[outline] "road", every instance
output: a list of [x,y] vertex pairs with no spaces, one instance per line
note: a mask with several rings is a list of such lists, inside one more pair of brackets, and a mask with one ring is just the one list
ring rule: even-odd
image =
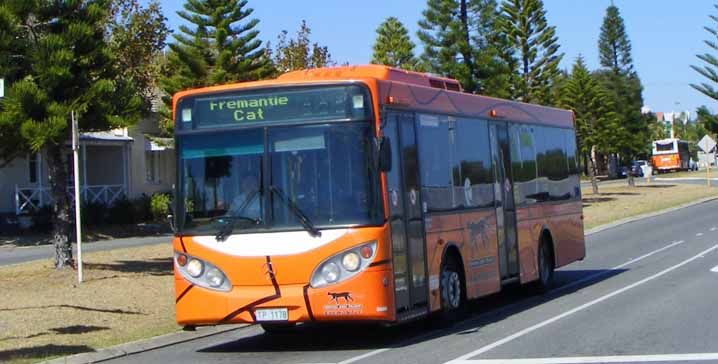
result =
[[[23,263],[36,260],[49,259],[53,259],[54,255],[54,249],[52,245],[43,245],[32,247],[0,247],[0,266]],[[170,243],[172,240],[172,236],[152,236],[150,237],[124,238],[87,243],[83,243],[83,252],[88,252],[101,251],[164,243]],[[76,255],[76,244],[73,244],[73,251]]]
[[180,363],[406,363],[481,364],[637,362],[718,363],[718,221],[716,214],[718,202],[713,201],[603,231],[587,237],[587,258],[557,271],[555,288],[540,297],[516,288],[472,303],[469,316],[449,327],[436,327],[436,323],[424,321],[388,329],[361,326],[325,328],[301,327],[292,333],[275,336],[265,335],[259,327],[252,326],[218,335],[116,359],[110,363],[142,363],[157,362]]

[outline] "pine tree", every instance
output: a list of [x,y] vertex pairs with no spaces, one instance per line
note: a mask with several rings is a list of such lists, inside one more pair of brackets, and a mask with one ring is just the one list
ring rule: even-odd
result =
[[[596,74],[610,93],[619,116],[621,125],[627,132],[622,140],[618,141],[619,150],[625,164],[630,163],[636,155],[646,152],[649,144],[651,135],[646,118],[642,118],[641,111],[643,104],[642,92],[643,86],[632,64],[631,47],[623,21],[618,10],[613,4],[607,8],[598,43],[599,48],[600,60],[603,70]],[[633,176],[628,174],[628,186],[634,186]]]
[[52,238],[56,253],[55,266],[59,268],[73,264],[70,236],[71,231],[69,201],[66,188],[70,133],[70,117],[72,110],[78,114],[80,131],[96,131],[128,126],[137,121],[143,103],[131,82],[118,72],[115,58],[107,44],[106,33],[110,0],[78,0],[64,2],[48,1],[26,1],[3,2],[0,9],[0,40],[7,34],[18,41],[12,42],[2,41],[0,51],[14,60],[10,68],[14,71],[8,80],[9,88],[6,96],[0,103],[0,161],[9,161],[26,153],[44,151],[48,158],[50,192],[52,199]]
[[295,38],[289,38],[286,30],[282,31],[278,37],[278,43],[275,49],[270,52],[275,70],[280,73],[303,69],[319,68],[334,65],[334,64],[327,46],[321,46],[317,43],[311,43],[309,37],[312,31],[303,19],[298,30]]
[[556,35],[555,27],[549,26],[546,20],[545,12],[542,0],[505,0],[501,6],[500,29],[507,35],[512,52],[510,56],[517,59],[519,77],[515,79],[514,89],[515,97],[521,101],[549,105],[557,103],[552,90],[555,79],[559,73],[558,66],[563,56],[559,51],[558,39]]
[[599,54],[601,66],[610,69],[616,73],[627,73],[631,72],[633,68],[631,52],[631,45],[626,32],[623,18],[620,15],[619,9],[615,5],[611,5],[607,8],[601,29],[599,40]]
[[373,53],[371,63],[376,64],[380,64],[407,70],[417,70],[417,62],[413,50],[415,46],[411,40],[408,31],[400,21],[394,17],[389,17],[376,29],[377,37],[373,47]]
[[[718,58],[715,53],[718,53],[718,16],[714,15],[708,15],[714,24],[713,27],[705,26],[704,29],[710,34],[709,39],[705,40],[704,42],[709,49],[709,52],[714,52],[714,54],[708,53],[699,54],[696,57],[706,65],[700,66],[691,65],[691,68],[708,80],[711,83],[705,82],[698,84],[690,84],[693,88],[710,98],[714,100],[718,100],[718,88],[714,85],[718,83]],[[715,9],[718,10],[718,5],[714,5]]]
[[259,31],[255,29],[260,20],[250,18],[254,10],[247,6],[248,0],[187,0],[182,11],[176,13],[191,25],[180,25],[178,34],[174,34],[174,42],[169,45],[170,50],[167,59],[167,73],[161,82],[161,87],[165,94],[164,126],[169,130],[172,124],[169,115],[172,95],[180,90],[225,83],[257,80],[266,76],[272,71],[269,60],[265,56],[265,51],[259,38]]
[[506,39],[498,31],[496,20],[498,13],[496,0],[427,0],[427,8],[423,13],[423,19],[419,22],[420,30],[417,35],[425,47],[421,62],[428,71],[456,79],[460,81],[465,91],[500,97],[510,97],[508,80],[512,70],[501,53],[505,51]]
[[579,56],[573,66],[572,71],[561,87],[560,106],[574,111],[575,115],[576,133],[578,149],[588,163],[588,172],[592,185],[594,194],[598,194],[598,186],[595,175],[596,169],[595,154],[615,152],[613,147],[616,136],[623,133],[618,122],[618,116],[615,111],[610,97],[603,87],[590,73],[585,64],[583,57]]

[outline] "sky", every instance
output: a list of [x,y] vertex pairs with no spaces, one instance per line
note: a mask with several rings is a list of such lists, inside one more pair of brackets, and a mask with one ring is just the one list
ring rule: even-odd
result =
[[[692,89],[688,84],[703,82],[703,78],[691,69],[689,65],[702,65],[694,55],[708,51],[703,42],[709,35],[702,27],[710,25],[708,15],[717,13],[714,0],[614,0],[614,4],[620,8],[633,49],[634,65],[644,86],[644,105],[655,111],[693,111],[702,104],[718,112],[718,103]],[[369,63],[378,25],[389,16],[397,17],[409,30],[416,45],[415,52],[421,54],[421,46],[416,36],[417,24],[426,5],[426,0],[273,0],[248,0],[248,6],[254,9],[252,16],[260,20],[258,27],[261,40],[275,42],[278,35],[283,29],[295,33],[302,19],[306,20],[312,31],[311,40],[328,47],[333,59],[339,63],[362,64]],[[611,0],[543,0],[549,24],[555,26],[564,57],[561,64],[562,68],[569,69],[579,54],[583,55],[591,70],[599,67],[597,43],[603,16]],[[176,15],[184,0],[159,0],[171,27],[175,31],[183,20]]]

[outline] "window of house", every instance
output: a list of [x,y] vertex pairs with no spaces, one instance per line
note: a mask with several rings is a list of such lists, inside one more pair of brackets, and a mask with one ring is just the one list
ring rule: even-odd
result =
[[159,172],[159,153],[157,152],[146,151],[145,154],[146,181],[152,183],[160,183]]
[[34,153],[29,155],[28,156],[28,163],[29,179],[29,183],[33,184],[38,183],[38,178],[40,174],[40,158],[39,153]]

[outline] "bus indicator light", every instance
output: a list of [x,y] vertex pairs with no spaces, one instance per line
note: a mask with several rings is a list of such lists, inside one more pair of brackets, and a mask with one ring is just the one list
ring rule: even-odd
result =
[[176,261],[179,266],[185,266],[187,262],[187,256],[183,254],[178,254],[176,258]]
[[369,259],[373,254],[373,253],[372,249],[370,245],[365,245],[360,248],[360,252],[361,256],[365,259]]
[[489,116],[493,118],[494,118],[498,117],[498,113],[496,109],[492,109],[491,111],[490,109]]

